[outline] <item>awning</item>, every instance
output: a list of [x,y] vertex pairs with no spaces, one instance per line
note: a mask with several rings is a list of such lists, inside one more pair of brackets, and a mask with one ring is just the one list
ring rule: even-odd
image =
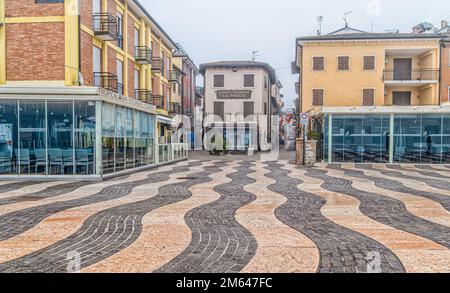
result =
[[163,116],[159,115],[157,117],[157,122],[162,123],[160,124],[165,124],[169,125],[173,127],[178,127],[178,123],[174,120],[168,117]]

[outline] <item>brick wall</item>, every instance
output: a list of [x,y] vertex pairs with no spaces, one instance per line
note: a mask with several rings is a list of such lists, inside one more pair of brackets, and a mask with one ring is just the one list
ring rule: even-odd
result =
[[83,31],[81,31],[80,40],[81,38],[81,70],[84,80],[84,84],[88,86],[89,86],[93,85],[93,37],[87,33]]
[[442,51],[442,55],[441,74],[442,78],[441,83],[441,101],[444,102],[449,102],[449,92],[448,94],[450,83],[450,44],[447,44],[447,48],[443,48]]
[[[65,49],[64,34],[64,23],[30,23],[28,24],[6,24],[6,31],[7,77],[7,80],[13,81],[36,80],[64,80]],[[15,1],[7,1],[7,3]]]
[[109,48],[108,47],[107,60],[107,71],[112,74],[117,75],[117,54],[113,49]]
[[80,0],[80,23],[84,25],[91,29],[92,29],[92,25],[93,7],[92,0]]
[[64,16],[64,3],[56,3],[36,4],[36,0],[6,0],[5,3],[5,7],[6,17],[20,17],[43,16]]

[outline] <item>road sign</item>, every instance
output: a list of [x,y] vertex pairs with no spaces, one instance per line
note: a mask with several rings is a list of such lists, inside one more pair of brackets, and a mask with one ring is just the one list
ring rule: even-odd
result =
[[309,117],[308,113],[302,113],[300,116],[300,120],[301,124],[305,124],[306,125],[308,123]]

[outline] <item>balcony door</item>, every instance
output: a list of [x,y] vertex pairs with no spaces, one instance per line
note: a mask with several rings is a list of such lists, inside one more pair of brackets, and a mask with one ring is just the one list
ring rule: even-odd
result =
[[[93,72],[95,73],[99,73],[102,71],[101,68],[102,50],[99,48],[95,46],[93,46]],[[101,86],[102,83],[101,78],[98,74],[97,76],[94,76],[94,86]]]
[[93,0],[93,14],[100,13],[101,13],[101,0]]
[[411,80],[412,78],[412,59],[410,58],[397,58],[399,59],[394,59],[394,80]]
[[410,106],[411,104],[411,92],[393,92],[393,105],[400,106]]

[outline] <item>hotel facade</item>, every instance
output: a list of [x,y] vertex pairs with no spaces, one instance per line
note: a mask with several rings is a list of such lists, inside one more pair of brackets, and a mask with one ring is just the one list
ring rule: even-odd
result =
[[450,65],[448,36],[444,34],[369,33],[347,27],[331,34],[297,38],[296,49],[295,73],[299,74],[298,92],[301,111],[317,119],[311,120],[310,126],[323,133],[323,158],[325,162],[332,163],[353,162],[360,163],[423,163],[446,164],[450,163],[450,102],[449,71]]
[[172,134],[179,124],[174,116],[181,113],[182,96],[176,96],[183,79],[183,64],[188,57],[137,0],[0,0],[0,178],[64,178],[99,179],[187,158],[187,145],[183,143],[173,143]]

